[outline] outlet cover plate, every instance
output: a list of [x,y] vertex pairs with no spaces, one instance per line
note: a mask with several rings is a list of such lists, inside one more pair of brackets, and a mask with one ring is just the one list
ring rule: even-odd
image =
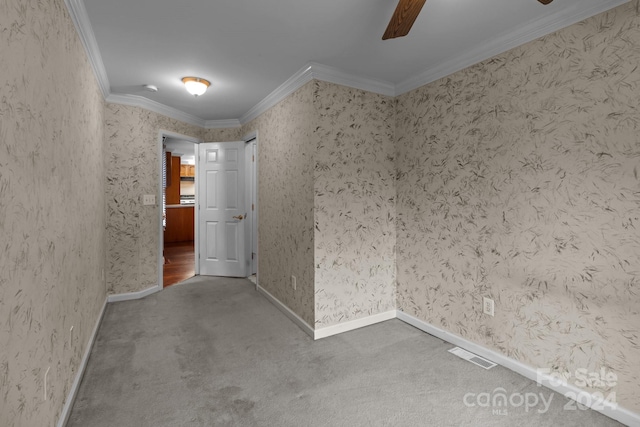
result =
[[142,198],[143,205],[147,206],[151,205],[155,205],[156,201],[155,195],[143,195]]
[[483,313],[492,316],[494,316],[494,300],[491,299],[486,297],[483,297]]

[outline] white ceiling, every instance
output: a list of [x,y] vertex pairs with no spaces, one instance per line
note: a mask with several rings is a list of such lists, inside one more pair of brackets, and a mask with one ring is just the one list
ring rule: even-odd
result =
[[[383,41],[381,37],[396,6],[398,0],[181,0],[83,0],[67,0],[75,20],[86,9],[87,23],[79,28],[101,83],[112,96],[124,95],[121,99],[153,101],[204,121],[239,119],[308,63],[321,64],[351,77],[373,79],[397,94],[414,88],[515,46],[623,3],[629,0],[556,0],[545,7],[536,0],[428,0],[407,37]],[[208,92],[197,98],[187,93],[180,80],[185,76],[204,77],[213,83]],[[144,90],[144,84],[156,85],[160,90],[154,93]],[[97,44],[90,43],[94,34]]]

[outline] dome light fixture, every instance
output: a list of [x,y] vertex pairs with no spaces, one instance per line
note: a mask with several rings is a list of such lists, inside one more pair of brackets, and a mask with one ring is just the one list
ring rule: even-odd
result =
[[207,89],[210,85],[209,81],[205,79],[196,77],[185,77],[181,79],[184,84],[187,91],[191,94],[197,97],[205,93]]

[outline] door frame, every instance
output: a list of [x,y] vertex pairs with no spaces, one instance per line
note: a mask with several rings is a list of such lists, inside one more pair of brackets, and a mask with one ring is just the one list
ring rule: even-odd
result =
[[[159,169],[158,178],[157,196],[156,196],[158,211],[158,220],[159,224],[158,229],[158,271],[158,282],[157,287],[160,291],[164,289],[163,282],[164,277],[163,268],[164,234],[162,216],[163,212],[162,207],[163,181],[162,170],[162,165],[164,153],[163,146],[163,137],[178,139],[191,142],[197,145],[204,141],[195,137],[161,129],[158,132],[158,165]],[[199,274],[197,257],[196,259],[195,274]],[[197,233],[197,224],[194,224],[195,228],[195,232]],[[193,240],[196,246],[197,240]],[[197,239],[197,234],[193,238]]]
[[[245,259],[249,261],[248,265],[245,269],[245,277],[252,276],[255,264],[256,276],[256,285],[258,274],[257,268],[258,262],[257,246],[258,238],[258,199],[257,195],[258,173],[258,131],[255,130],[236,140],[245,142],[244,152],[245,160],[245,183],[244,187],[245,201],[247,216],[244,222],[244,235],[245,233],[244,245]],[[196,195],[195,199],[196,209],[195,224],[196,228],[195,233],[197,240],[199,237],[200,211],[199,207],[201,190],[201,180],[196,178]],[[199,252],[200,248],[198,239],[196,242],[196,275],[200,275],[200,256]],[[196,176],[199,176],[200,151],[198,148],[196,159]],[[234,141],[202,141],[202,143],[217,143],[232,142]],[[252,259],[251,255],[255,247],[255,257]],[[253,203],[254,209],[250,209]]]
[[[248,244],[244,245],[248,248],[247,254],[250,260],[250,270],[247,275],[252,276],[254,268],[256,272],[256,286],[257,288],[259,274],[258,267],[259,263],[258,248],[258,241],[259,237],[258,228],[259,207],[258,202],[258,139],[258,131],[256,130],[245,135],[242,139],[245,143],[249,145],[246,150],[246,159],[253,157],[253,161],[249,162],[247,169],[247,207],[254,205],[254,209],[248,209],[251,221],[247,221],[247,228]],[[255,258],[250,257],[255,252]]]
[[[258,215],[259,209],[259,173],[258,155],[259,151],[259,130],[253,130],[240,139],[248,144],[252,144],[255,148],[247,151],[255,152],[255,159],[247,169],[247,182],[251,183],[248,187],[247,196],[251,205],[251,193],[255,194],[255,209],[250,211],[251,221],[246,222],[249,226],[246,235],[250,236],[251,244],[244,247],[250,257],[254,246],[256,250],[255,264],[256,274],[256,289],[259,283],[258,243],[259,239]],[[163,137],[179,139],[191,142],[197,145],[206,141],[202,139],[171,131],[159,129],[157,140],[158,164],[159,169],[157,190],[158,222],[158,257],[157,261],[158,269],[158,282],[156,286],[158,291],[163,290],[163,267],[164,233],[162,219],[162,198],[163,188],[162,163],[164,154],[163,147]],[[195,275],[200,275],[199,250],[199,180],[196,180],[195,213],[194,223],[195,269]],[[196,156],[195,174],[198,175],[198,156]]]

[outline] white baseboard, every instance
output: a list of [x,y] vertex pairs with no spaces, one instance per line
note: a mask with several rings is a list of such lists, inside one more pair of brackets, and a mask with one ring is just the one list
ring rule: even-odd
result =
[[81,383],[89,358],[98,330],[104,315],[107,303],[107,299],[106,298],[101,310],[87,344],[84,354],[72,385],[58,420],[57,427],[64,427],[66,424],[71,413],[71,410]]
[[317,329],[314,330],[314,339],[319,339],[346,332],[361,328],[392,319],[396,318],[396,310],[392,310],[386,312],[377,314],[354,320],[330,326]]
[[[618,405],[614,407],[607,406],[601,407],[593,406],[600,402],[597,397],[571,384],[560,384],[548,375],[540,375],[537,369],[432,325],[413,316],[398,310],[393,310],[364,318],[322,328],[316,330],[290,309],[261,286],[256,285],[256,290],[262,294],[291,320],[306,333],[315,340],[335,335],[396,318],[425,332],[496,363],[563,395],[578,398],[579,402],[611,418],[629,426],[640,426],[640,414],[628,410]],[[57,427],[64,427],[67,421],[81,381],[101,322],[104,314],[107,302],[114,302],[138,299],[162,290],[158,285],[142,291],[108,296],[104,303],[93,330],[74,381],[63,408],[58,422]]]
[[288,307],[262,287],[256,284],[256,290],[263,295],[282,312],[306,333],[311,337],[314,338],[314,331],[312,327]]
[[434,326],[417,318],[398,310],[397,318],[423,331],[496,363],[563,395],[574,399],[586,406],[628,426],[640,426],[640,415],[617,405],[613,407],[601,404],[601,399],[571,384],[565,383],[559,385],[550,375],[540,375],[536,369],[504,355]]
[[156,285],[156,286],[151,287],[142,291],[128,293],[120,294],[109,295],[107,299],[108,302],[118,302],[123,301],[134,300],[139,299],[160,291],[163,289],[161,286]]
[[262,287],[256,284],[256,290],[263,295],[273,304],[306,333],[315,340],[328,337],[378,323],[395,318],[397,313],[394,309],[390,311],[347,322],[318,329],[315,329],[279,300]]

